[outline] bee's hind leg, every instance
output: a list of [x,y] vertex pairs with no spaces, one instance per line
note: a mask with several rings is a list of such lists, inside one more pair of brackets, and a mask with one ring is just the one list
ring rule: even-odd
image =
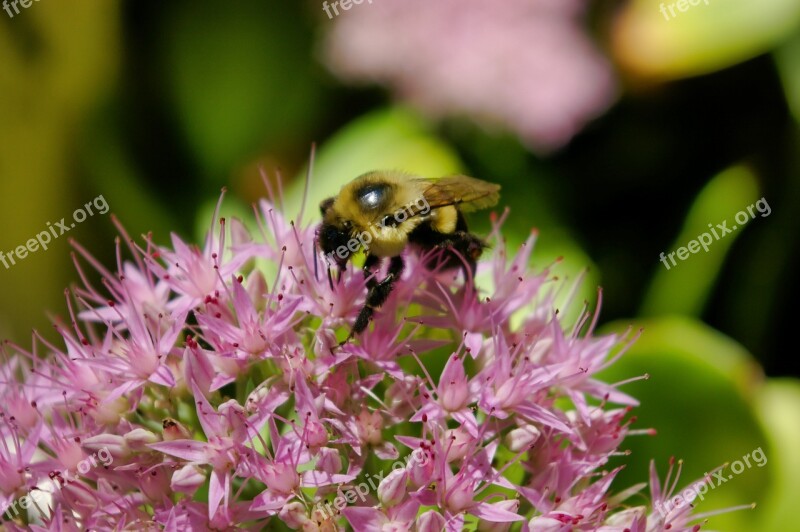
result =
[[438,243],[437,247],[445,250],[444,263],[444,269],[459,268],[464,272],[465,281],[474,280],[477,266],[477,261],[486,247],[486,245],[480,238],[466,231],[457,231]]
[[370,255],[365,263],[364,270],[365,276],[368,277],[367,281],[368,291],[365,303],[358,315],[350,333],[343,343],[347,343],[354,336],[361,333],[367,327],[375,309],[380,307],[386,301],[394,286],[394,284],[400,277],[404,268],[404,262],[401,256],[392,257],[388,269],[387,276],[379,282],[375,280],[375,276],[369,277],[372,272],[371,267],[380,262],[380,258]]
[[462,237],[461,244],[458,249],[466,262],[466,266],[464,269],[465,280],[474,282],[477,266],[477,261],[486,247],[486,243],[471,233],[467,233]]

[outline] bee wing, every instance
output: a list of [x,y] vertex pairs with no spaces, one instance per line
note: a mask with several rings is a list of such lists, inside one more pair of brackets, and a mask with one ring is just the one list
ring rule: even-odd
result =
[[460,210],[467,212],[479,210],[494,206],[499,200],[500,185],[491,183],[463,175],[454,175],[439,178],[427,179],[418,179],[422,182],[423,196],[431,208],[438,208],[446,206],[458,206]]

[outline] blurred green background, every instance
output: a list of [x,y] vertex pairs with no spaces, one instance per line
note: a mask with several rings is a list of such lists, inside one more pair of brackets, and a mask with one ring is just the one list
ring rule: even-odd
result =
[[[647,479],[647,462],[654,457],[663,476],[669,456],[684,458],[684,484],[761,446],[769,460],[765,467],[749,469],[714,491],[697,511],[758,501],[758,508],[712,518],[709,525],[722,530],[800,530],[792,510],[800,485],[800,360],[791,345],[797,298],[800,170],[800,4],[795,0],[711,0],[667,16],[656,0],[584,1],[511,0],[490,6],[477,0],[368,0],[330,18],[318,0],[269,2],[43,0],[0,13],[0,251],[12,250],[101,193],[132,236],[151,232],[156,242],[167,242],[170,230],[198,239],[222,187],[229,189],[225,209],[247,219],[250,204],[265,194],[260,169],[286,180],[287,204],[296,205],[312,143],[318,145],[307,220],[317,215],[315,204],[362,171],[395,167],[425,176],[460,172],[503,184],[503,205],[512,209],[503,231],[512,245],[522,242],[534,227],[541,231],[531,267],[540,270],[562,256],[555,273],[571,280],[588,268],[581,295],[595,303],[597,285],[603,286],[602,330],[644,329],[640,340],[606,376],[616,381],[647,373],[651,378],[624,387],[642,401],[637,427],[654,427],[659,435],[631,437],[616,490]],[[49,334],[48,316],[65,314],[63,290],[76,280],[67,234],[8,269],[0,265],[0,336],[28,345],[32,327]],[[763,196],[772,211],[667,271],[658,255],[675,251],[712,225],[728,220]],[[108,215],[94,215],[68,233],[110,267],[115,265],[115,230]],[[486,215],[471,220],[478,234],[489,227]]]

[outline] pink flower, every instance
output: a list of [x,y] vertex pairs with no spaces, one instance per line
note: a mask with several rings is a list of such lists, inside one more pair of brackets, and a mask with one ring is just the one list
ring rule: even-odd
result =
[[[314,246],[314,226],[295,226],[264,200],[256,213],[262,239],[253,239],[240,222],[217,220],[201,248],[173,236],[171,247],[158,247],[148,239],[136,246],[119,226],[131,257],[123,261],[121,246],[115,272],[108,270],[78,245],[80,287],[67,295],[68,320],[56,319],[57,344],[36,335],[31,350],[8,342],[0,345],[0,504],[11,512],[4,526],[10,530],[117,530],[153,526],[171,530],[269,529],[279,520],[298,530],[341,531],[347,522],[358,531],[459,531],[471,515],[483,530],[653,530],[651,525],[686,531],[697,518],[690,505],[671,506],[676,482],[661,488],[654,471],[651,480],[652,506],[623,507],[611,490],[618,469],[607,471],[608,460],[633,431],[635,399],[596,375],[615,360],[628,338],[591,335],[597,316],[584,311],[576,324],[565,324],[551,308],[547,272],[535,276],[526,271],[535,235],[513,257],[506,253],[495,219],[492,253],[478,268],[494,280],[491,293],[449,273],[427,269],[436,257],[407,254],[405,274],[369,328],[354,341],[332,352],[364,301],[365,282],[361,271],[346,270],[338,282],[329,281]],[[41,513],[19,506],[19,498],[32,491],[49,493]],[[96,286],[80,264],[86,262],[96,269],[102,281]],[[516,327],[509,318],[532,307]],[[524,470],[525,476],[508,474],[511,467]]]
[[393,470],[378,486],[378,497],[382,503],[388,507],[397,506],[406,496],[407,492],[408,472],[404,469]]
[[468,383],[464,369],[463,364],[457,355],[453,355],[448,361],[443,371],[438,389],[438,394],[443,408],[448,411],[459,411],[467,405],[469,397],[469,392]]
[[357,7],[335,18],[325,48],[328,66],[343,79],[359,83],[370,82],[386,85],[399,99],[410,102],[433,116],[468,115],[485,124],[492,125],[499,123],[514,131],[531,146],[541,151],[551,150],[564,144],[588,122],[607,108],[615,96],[615,80],[608,60],[604,58],[586,34],[584,17],[588,3],[584,0],[511,0],[490,4],[477,0],[404,0],[400,2],[383,1]]
[[437,390],[435,401],[431,393],[422,392],[423,406],[411,417],[411,421],[432,420],[441,420],[447,418],[451,418],[459,422],[462,428],[477,436],[477,422],[468,404],[474,401],[470,399],[477,395],[477,382],[472,383],[472,391],[463,367],[463,363],[460,356],[454,353],[449,359],[440,378],[438,386],[430,385]]
[[273,463],[267,463],[264,467],[264,471],[261,477],[269,489],[278,494],[291,494],[300,484],[300,477],[296,470],[296,466],[290,463]]
[[400,505],[388,508],[384,511],[376,508],[364,507],[354,507],[345,509],[344,514],[354,530],[366,532],[404,532],[410,530],[420,506],[418,502],[411,499]]

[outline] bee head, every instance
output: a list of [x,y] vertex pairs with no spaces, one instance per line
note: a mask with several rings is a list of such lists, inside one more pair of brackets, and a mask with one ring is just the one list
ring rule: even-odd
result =
[[[334,208],[335,198],[329,198],[324,200],[320,204],[320,211],[323,221],[317,228],[316,239],[320,249],[328,258],[333,258],[340,269],[343,269],[349,257],[350,252],[347,248],[352,236],[352,222],[343,219],[335,213]],[[341,251],[343,246],[347,252],[337,253],[337,251]]]
[[[348,245],[351,239],[351,232],[352,228],[350,222],[345,221],[339,224],[324,222],[317,228],[317,241],[322,252],[327,256],[334,259],[339,267],[343,268],[349,257],[350,253]],[[336,251],[342,251],[341,247],[347,251],[342,254]]]

